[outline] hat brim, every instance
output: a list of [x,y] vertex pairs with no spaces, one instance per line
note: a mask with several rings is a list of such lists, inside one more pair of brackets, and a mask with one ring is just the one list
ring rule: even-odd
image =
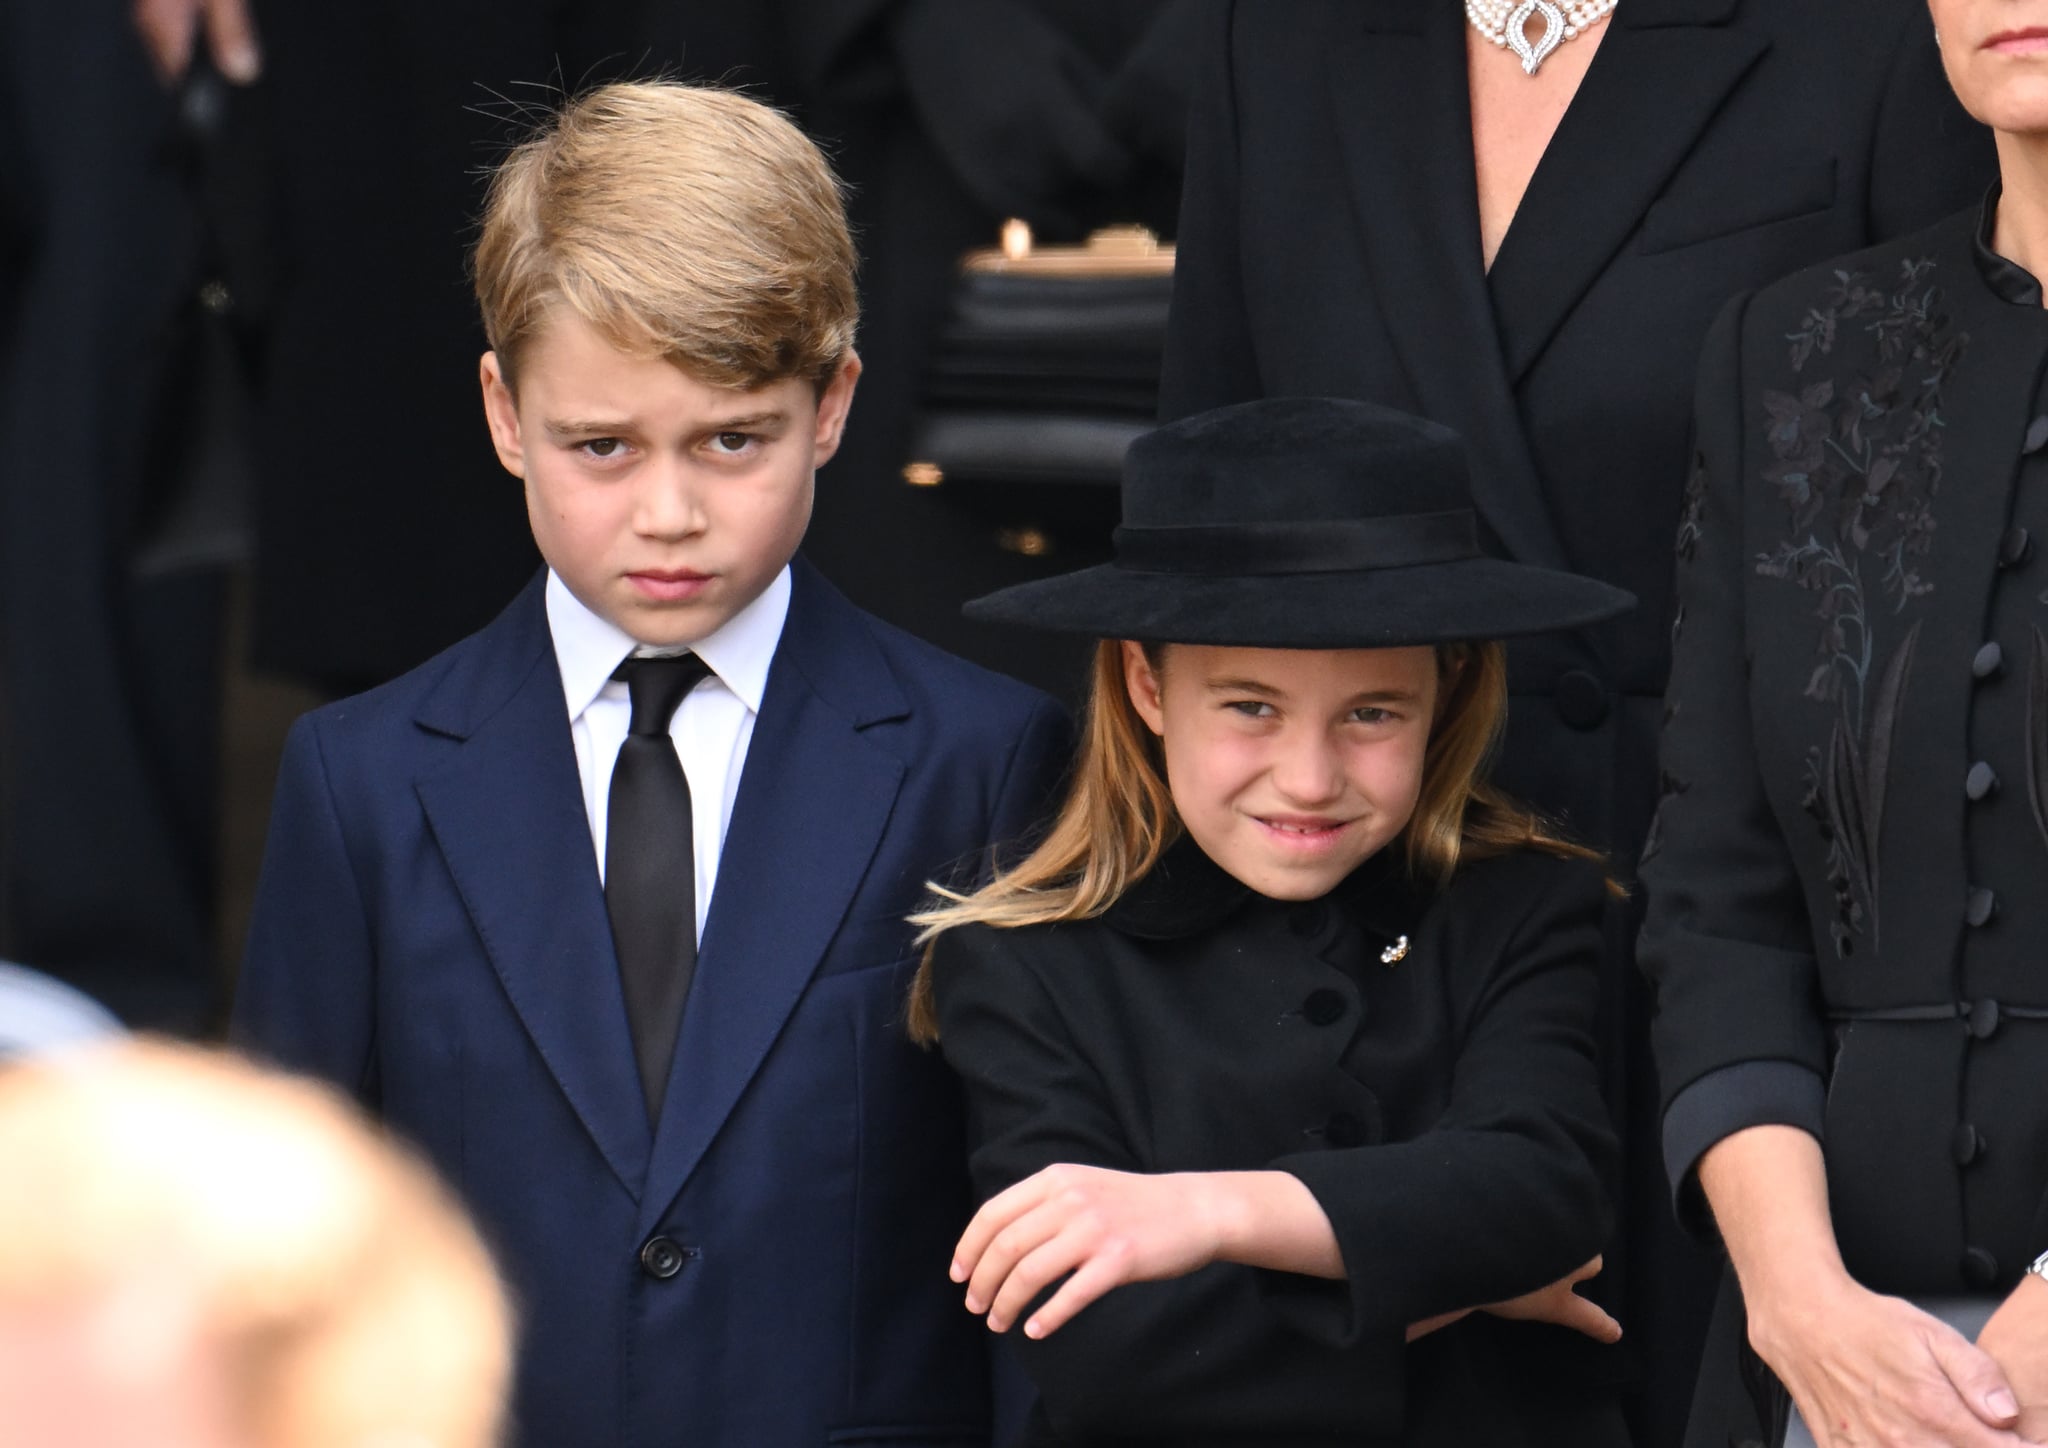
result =
[[1137,571],[1111,563],[1008,588],[969,602],[963,611],[968,619],[1062,633],[1153,642],[1276,648],[1373,648],[1498,639],[1576,628],[1616,617],[1634,609],[1635,595],[1604,583],[1557,571],[1484,557],[1366,572],[1214,577]]

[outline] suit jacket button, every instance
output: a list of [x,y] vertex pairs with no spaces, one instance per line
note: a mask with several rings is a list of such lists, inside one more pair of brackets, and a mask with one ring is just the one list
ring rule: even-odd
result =
[[1987,1040],[1998,1031],[2001,1019],[2001,1007],[1995,999],[1985,998],[1970,1004],[1967,1016],[1967,1028],[1970,1035],[1977,1040]]
[[1953,1130],[1951,1141],[1952,1156],[1958,1166],[1969,1166],[1981,1157],[1985,1148],[1985,1141],[1980,1132],[1971,1123],[1961,1123]]
[[1313,1025],[1320,1027],[1332,1025],[1343,1018],[1347,1010],[1346,1002],[1342,994],[1333,989],[1324,988],[1313,991],[1303,1003],[1302,1012],[1306,1019]]
[[2023,453],[2032,454],[2040,451],[2044,446],[2048,446],[2048,416],[2038,416],[2031,421],[2023,440]]
[[1583,731],[1596,728],[1607,718],[1609,707],[1607,692],[1600,680],[1587,671],[1574,669],[1560,674],[1553,685],[1553,702],[1559,716],[1570,727]]
[[1971,665],[1973,676],[1980,680],[1988,680],[1999,674],[2003,667],[2003,654],[2001,645],[1996,641],[1986,641],[1974,654]]
[[2032,541],[2028,530],[2022,526],[2014,525],[2008,529],[2001,539],[1998,561],[2000,567],[2010,568],[2022,565],[2031,557]]
[[684,1251],[673,1241],[666,1236],[656,1236],[646,1243],[640,1253],[640,1263],[644,1273],[657,1280],[667,1280],[676,1276],[682,1269],[685,1259]]
[[1985,887],[1975,887],[1970,890],[1966,898],[1966,921],[1971,927],[1980,928],[1988,924],[1997,914],[1997,901],[1995,892]]
[[1325,1126],[1324,1137],[1327,1144],[1333,1148],[1348,1149],[1365,1145],[1366,1133],[1362,1122],[1349,1112],[1337,1112],[1331,1116]]
[[1998,777],[1994,769],[1986,762],[1981,760],[1972,764],[1966,776],[1965,788],[1967,797],[1973,802],[1983,800],[1997,787]]
[[1995,1255],[1982,1247],[1971,1246],[1962,1253],[1961,1268],[1963,1278],[1975,1288],[1986,1289],[1996,1285],[2000,1277],[2000,1265]]

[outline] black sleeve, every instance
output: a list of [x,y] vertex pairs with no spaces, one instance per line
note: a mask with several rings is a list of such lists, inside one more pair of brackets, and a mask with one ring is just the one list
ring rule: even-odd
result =
[[1232,43],[1236,6],[1229,0],[1202,0],[1206,8],[1195,45],[1194,101],[1188,116],[1188,145],[1172,299],[1160,393],[1160,417],[1166,421],[1263,395],[1245,307],[1239,239],[1242,221],[1238,189],[1238,128]]
[[[1253,1269],[1218,1263],[1177,1280],[1124,1285],[1095,1301],[1049,1338],[1036,1342],[1009,1334],[1059,1431],[1085,1438],[1126,1434],[1257,1439],[1323,1432],[1349,1406],[1330,1402],[1331,1353],[1295,1330],[1268,1306]],[[943,1055],[965,1082],[973,1142],[971,1165],[977,1195],[984,1200],[1055,1162],[1127,1171],[1143,1170],[1108,1106],[1106,1090],[1086,1059],[1057,1004],[1010,933],[970,926],[941,936],[932,959]],[[1386,1371],[1359,1374],[1353,1389],[1364,1404],[1375,1404],[1399,1378],[1404,1328],[1389,1324],[1377,1336]]]
[[1911,4],[1896,40],[1876,119],[1869,175],[1869,241],[1876,242],[1914,232],[1977,203],[1997,174],[1997,164],[1991,131],[1964,112],[1947,80],[1925,5]]
[[[1348,1294],[1291,1293],[1300,1326],[1333,1343],[1522,1294],[1554,1282],[1598,1254],[1612,1225],[1601,1173],[1617,1151],[1600,1090],[1594,1043],[1605,894],[1600,870],[1589,862],[1561,863],[1543,876],[1554,884],[1536,893],[1479,987],[1457,1048],[1448,1107],[1432,1128],[1411,1141],[1286,1157],[1271,1164],[1305,1181],[1332,1222],[1348,1273]],[[1269,1281],[1303,1281],[1267,1273]]]
[[[1668,1160],[1682,1202],[1698,1155],[1713,1144],[1687,1125],[1695,1112],[1732,1129],[1761,1124],[1812,1125],[1813,1088],[1825,1069],[1824,1025],[1806,906],[1796,870],[1765,792],[1754,750],[1748,660],[1742,499],[1744,392],[1740,351],[1746,296],[1730,303],[1710,333],[1699,382],[1696,463],[1681,521],[1674,658],[1662,744],[1663,792],[1639,874],[1648,897],[1638,959],[1657,991],[1653,1038],[1667,1120],[1688,1159]],[[1713,1104],[1685,1094],[1706,1081],[1709,1098],[1729,1085],[1725,1069],[1755,1062],[1784,1063],[1793,1070],[1745,1077],[1743,1101]],[[1683,1211],[1695,1227],[1704,1223],[1697,1212]]]

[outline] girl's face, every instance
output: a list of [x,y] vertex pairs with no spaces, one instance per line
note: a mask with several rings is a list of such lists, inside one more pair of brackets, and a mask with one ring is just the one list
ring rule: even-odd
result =
[[1401,832],[1416,809],[1439,684],[1436,652],[1430,648],[1304,650],[1172,645],[1163,650],[1156,671],[1138,644],[1123,643],[1126,686],[1137,712],[1162,741],[1169,787],[1182,822],[1202,851],[1234,877],[1269,898],[1300,901],[1320,897]]
[[2048,131],[2048,0],[1931,0],[1930,9],[1948,78],[1962,104],[1975,118],[1999,131],[2028,136]]

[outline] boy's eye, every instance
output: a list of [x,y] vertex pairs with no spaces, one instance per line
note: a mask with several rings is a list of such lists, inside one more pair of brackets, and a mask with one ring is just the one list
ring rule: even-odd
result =
[[1392,714],[1386,709],[1375,706],[1363,706],[1353,711],[1353,718],[1358,722],[1369,724],[1378,724],[1392,719]]
[[606,437],[587,440],[580,445],[581,449],[591,456],[598,458],[609,458],[617,455],[623,445],[620,439]]
[[728,431],[714,435],[713,441],[718,451],[729,453],[739,453],[745,451],[754,441],[753,435],[745,432]]

